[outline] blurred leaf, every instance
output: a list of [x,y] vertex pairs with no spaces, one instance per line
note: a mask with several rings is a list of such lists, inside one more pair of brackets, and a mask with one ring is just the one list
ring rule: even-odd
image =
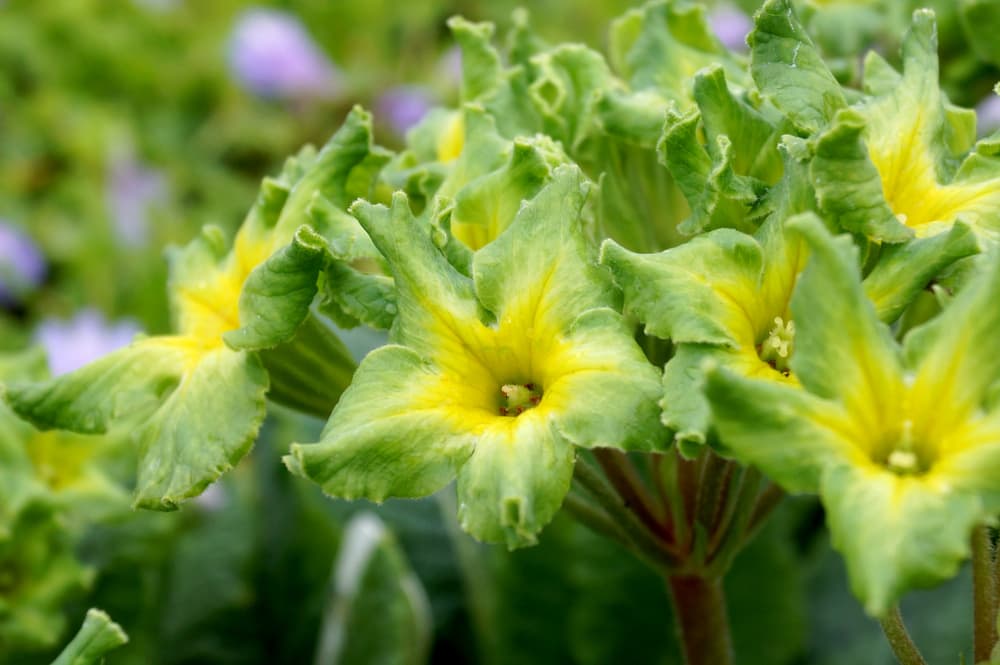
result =
[[51,665],[100,665],[106,653],[119,647],[128,641],[128,637],[118,624],[114,623],[106,613],[97,609],[90,609],[87,613],[84,623],[76,635],[59,656]]
[[431,624],[429,606],[424,590],[410,569],[394,537],[373,513],[360,513],[346,525],[332,580],[330,600],[324,615],[315,663],[319,665],[419,665],[425,661],[428,650]]

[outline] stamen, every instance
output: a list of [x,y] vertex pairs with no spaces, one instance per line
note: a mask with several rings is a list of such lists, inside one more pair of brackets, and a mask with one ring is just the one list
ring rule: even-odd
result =
[[919,464],[919,460],[916,454],[908,450],[894,450],[889,456],[887,460],[887,464],[890,470],[900,474],[909,474],[918,471]]
[[500,390],[502,397],[498,412],[503,416],[518,416],[526,410],[535,407],[541,402],[542,392],[533,382],[523,384],[504,384]]
[[794,321],[790,320],[786,323],[782,317],[775,317],[773,326],[764,342],[758,348],[759,356],[763,360],[787,376],[789,372],[789,361],[794,349],[795,326]]

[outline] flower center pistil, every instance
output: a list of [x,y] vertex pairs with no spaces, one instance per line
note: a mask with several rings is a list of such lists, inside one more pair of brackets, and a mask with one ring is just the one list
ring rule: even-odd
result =
[[506,384],[501,387],[501,403],[498,412],[503,416],[518,416],[526,410],[537,406],[542,398],[542,391],[533,382],[523,384]]
[[913,433],[913,422],[907,418],[897,435],[895,444],[884,458],[884,465],[890,471],[898,475],[917,475],[925,472],[929,466],[926,459],[920,455]]
[[785,322],[782,317],[775,317],[773,326],[768,335],[759,347],[759,355],[761,359],[769,364],[778,371],[786,375],[789,373],[789,361],[794,349],[795,325],[791,320]]

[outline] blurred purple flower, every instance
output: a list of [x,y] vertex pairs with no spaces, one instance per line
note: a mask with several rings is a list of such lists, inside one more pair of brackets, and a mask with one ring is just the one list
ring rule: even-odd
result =
[[110,161],[107,183],[107,202],[117,234],[124,246],[131,247],[145,246],[148,242],[150,222],[149,216],[150,210],[154,205],[164,202],[167,196],[167,185],[165,177],[158,171],[148,168],[129,152],[123,156],[113,157]]
[[712,10],[709,16],[709,22],[713,31],[724,46],[735,51],[743,51],[747,50],[746,37],[753,27],[750,17],[739,9],[729,4],[720,4]]
[[236,23],[229,43],[229,60],[233,73],[246,88],[263,97],[288,99],[308,97],[328,99],[336,96],[342,88],[342,77],[334,65],[312,39],[301,22],[294,15],[277,10],[254,8],[243,13]]
[[47,265],[43,254],[31,238],[15,226],[0,220],[0,305],[10,305],[17,301],[27,291],[38,286],[46,275]]
[[375,105],[377,115],[387,123],[398,135],[404,135],[406,131],[419,122],[431,107],[433,102],[432,95],[425,89],[415,86],[399,86],[388,90],[377,99]]
[[139,325],[134,321],[127,319],[109,323],[99,311],[92,309],[85,309],[78,312],[71,320],[47,319],[40,323],[35,332],[35,340],[45,348],[52,376],[57,376],[73,371],[119,348],[128,345],[140,330]]
[[987,136],[1000,128],[1000,96],[992,92],[988,97],[984,98],[976,107],[978,133],[980,137]]
[[462,52],[459,46],[453,46],[445,51],[438,61],[436,68],[438,77],[444,80],[449,87],[458,87],[461,83],[463,67],[462,62]]

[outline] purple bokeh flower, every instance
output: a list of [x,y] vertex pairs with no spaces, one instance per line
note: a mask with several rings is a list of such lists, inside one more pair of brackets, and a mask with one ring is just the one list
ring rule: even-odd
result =
[[254,8],[242,13],[234,28],[229,45],[229,61],[234,75],[249,90],[263,97],[284,99],[305,98],[331,99],[337,96],[343,86],[341,74],[310,36],[301,22],[292,14],[272,9]]
[[749,16],[739,9],[731,5],[723,3],[715,7],[709,15],[709,22],[713,31],[723,45],[734,51],[743,51],[747,50],[746,37],[753,27],[753,23]]
[[128,345],[140,330],[139,326],[134,320],[126,319],[111,323],[107,321],[99,311],[92,309],[83,309],[70,320],[47,319],[40,323],[35,332],[35,340],[45,348],[52,376],[58,376],[75,370],[119,348]]
[[988,97],[984,98],[975,108],[977,119],[977,127],[979,136],[982,137],[992,133],[1000,128],[1000,96],[992,92]]
[[10,305],[19,300],[27,292],[39,285],[47,274],[47,263],[41,251],[28,235],[13,225],[0,220],[0,305]]
[[168,191],[166,179],[163,174],[156,170],[148,168],[130,152],[122,156],[114,157],[110,160],[107,182],[107,202],[118,237],[125,247],[138,247],[146,245],[149,239],[150,223],[149,215],[152,207],[166,200]]
[[461,83],[463,68],[462,52],[460,47],[456,46],[452,46],[443,53],[436,66],[437,76],[444,80],[448,87],[458,87]]
[[399,86],[391,89],[380,95],[375,104],[377,116],[386,121],[391,128],[399,135],[403,135],[412,127],[420,121],[433,105],[433,99],[431,93],[425,89],[417,86]]

